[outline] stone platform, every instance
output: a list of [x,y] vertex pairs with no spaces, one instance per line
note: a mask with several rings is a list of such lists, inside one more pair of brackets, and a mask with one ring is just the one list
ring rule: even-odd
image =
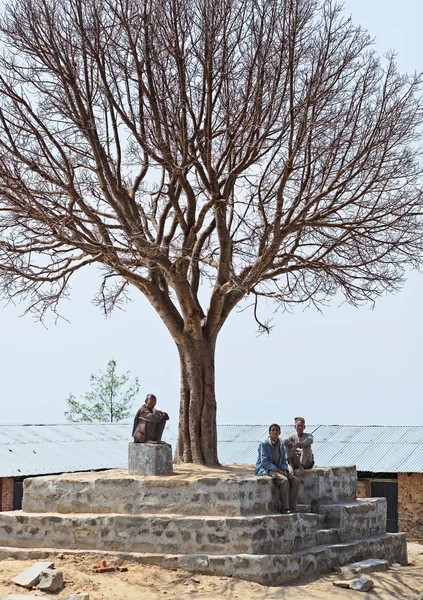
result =
[[151,477],[130,475],[124,470],[72,474],[26,479],[24,483],[23,511],[0,513],[0,557],[9,556],[44,558],[55,552],[79,552],[118,556],[170,568],[183,568],[189,571],[248,579],[267,585],[278,585],[294,581],[304,575],[311,576],[351,562],[369,558],[382,558],[403,564],[407,562],[405,534],[386,534],[386,499],[356,499],[356,472],[354,467],[316,468],[301,477],[300,513],[281,516],[277,490],[271,478],[254,476],[250,465],[216,469],[176,467],[173,475]]

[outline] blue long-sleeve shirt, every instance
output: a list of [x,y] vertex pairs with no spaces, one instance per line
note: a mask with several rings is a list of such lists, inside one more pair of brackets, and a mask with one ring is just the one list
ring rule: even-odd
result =
[[280,445],[280,464],[276,465],[272,462],[273,458],[273,447],[269,439],[268,440],[261,442],[258,448],[258,456],[255,469],[255,474],[258,475],[265,476],[269,475],[271,471],[275,471],[278,469],[288,471],[288,465],[284,446],[279,439],[277,443]]

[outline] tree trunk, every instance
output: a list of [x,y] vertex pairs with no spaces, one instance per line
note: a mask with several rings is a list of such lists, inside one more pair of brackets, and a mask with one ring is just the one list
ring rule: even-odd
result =
[[195,341],[188,339],[181,344],[177,344],[180,358],[181,374],[181,396],[178,438],[175,454],[175,462],[190,462],[212,466],[218,466],[217,447],[215,381],[215,367],[214,363],[215,345],[204,339]]

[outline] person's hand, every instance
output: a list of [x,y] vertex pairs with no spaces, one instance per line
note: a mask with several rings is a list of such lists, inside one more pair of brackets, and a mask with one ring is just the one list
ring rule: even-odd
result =
[[289,473],[287,470],[281,470],[281,474],[285,476],[286,477],[288,477]]

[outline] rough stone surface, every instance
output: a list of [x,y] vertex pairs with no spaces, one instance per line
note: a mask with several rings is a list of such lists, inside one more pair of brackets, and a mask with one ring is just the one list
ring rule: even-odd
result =
[[88,553],[99,558],[111,557],[170,568],[183,568],[193,573],[200,571],[205,574],[236,577],[274,586],[297,581],[302,576],[313,577],[337,567],[372,558],[407,564],[406,542],[404,534],[386,534],[386,499],[355,500],[351,495],[356,490],[356,472],[354,467],[314,469],[303,476],[302,502],[299,514],[279,515],[278,492],[271,478],[253,476],[253,467],[245,466],[193,473],[176,466],[174,474],[151,477],[128,474],[124,471],[75,474],[26,479],[24,485],[24,512],[0,513],[0,557],[9,556],[16,558],[28,557],[41,559],[55,553]]
[[183,476],[151,477],[131,476],[125,471],[110,471],[106,474],[102,473],[65,474],[58,476],[28,478],[24,481],[23,512],[44,512],[46,505],[52,513],[90,513],[101,514],[108,513],[131,514],[150,513],[219,516],[229,516],[263,514],[278,511],[280,507],[279,496],[271,478],[248,476],[236,479],[209,475],[196,480],[190,480]]
[[369,573],[373,572],[386,571],[389,567],[388,561],[381,559],[369,559],[362,561],[358,562],[342,567],[341,571],[344,575],[362,573]]
[[325,527],[330,528],[337,528],[342,542],[351,539],[356,539],[365,538],[384,533],[386,530],[386,498],[370,498],[368,499],[360,499],[340,504],[331,504],[323,505],[318,507],[319,514],[324,515],[325,519]]
[[130,442],[128,446],[128,473],[131,475],[145,475],[147,476],[169,474],[173,472],[172,453],[172,447],[168,444],[142,444]]
[[373,587],[374,587],[374,581],[368,578],[355,578],[349,582],[349,588],[354,590],[361,591],[367,591]]
[[357,475],[355,466],[346,466],[348,467],[315,468],[310,470],[306,470],[304,475],[297,477],[301,480],[300,499],[301,503],[313,505],[345,502],[349,500],[355,500],[357,496]]
[[[278,491],[272,479],[267,477],[255,477],[253,468],[247,466],[245,476],[230,480],[225,476],[205,476],[192,481],[180,475],[150,477],[130,474],[123,470],[112,470],[107,473],[66,474],[59,476],[28,478],[24,481],[23,512],[44,512],[46,505],[51,512],[66,513],[104,513],[137,514],[144,512],[199,515],[225,515],[230,516],[260,514],[278,511],[280,507]],[[318,512],[321,505],[336,504],[355,498],[356,482],[356,467],[334,467],[314,469],[306,472],[304,476],[299,477],[301,481],[300,499],[307,512]],[[128,446],[158,448],[165,445],[133,444]],[[334,486],[332,495],[329,488]],[[340,484],[334,485],[335,480]]]
[[[89,554],[93,556],[93,563],[96,559],[108,557],[123,560],[130,560],[143,564],[150,564],[168,568],[182,568],[188,571],[220,576],[231,576],[258,582],[264,585],[281,585],[285,583],[294,582],[304,574],[312,577],[328,571],[335,567],[345,565],[353,561],[364,560],[370,556],[385,558],[390,562],[400,559],[402,564],[407,564],[406,539],[404,534],[387,534],[377,537],[328,546],[320,546],[300,551],[295,554],[275,555],[200,555],[162,554],[127,552],[118,552],[75,550],[66,550],[67,553],[76,555]],[[40,549],[0,548],[0,560],[9,557],[21,560],[47,557],[64,550]]]
[[33,565],[16,576],[10,580],[14,583],[20,586],[27,588],[31,588],[35,586],[39,583],[41,573],[46,569],[51,568],[55,565],[50,562],[37,562],[33,564]]
[[17,511],[13,513],[0,513],[0,545],[17,545],[28,548],[37,547],[76,549],[89,549],[141,552],[147,548],[154,548],[155,553],[179,553],[182,547],[186,554],[235,554],[290,553],[300,549],[316,545],[316,529],[317,516],[313,514],[273,515],[238,517],[200,517],[173,515],[75,515],[22,513]]
[[43,591],[54,592],[61,590],[64,584],[62,571],[50,569],[47,569],[42,572],[40,576],[39,589]]
[[66,596],[63,600],[89,600],[89,594],[87,593],[78,593],[76,594],[71,594]]

